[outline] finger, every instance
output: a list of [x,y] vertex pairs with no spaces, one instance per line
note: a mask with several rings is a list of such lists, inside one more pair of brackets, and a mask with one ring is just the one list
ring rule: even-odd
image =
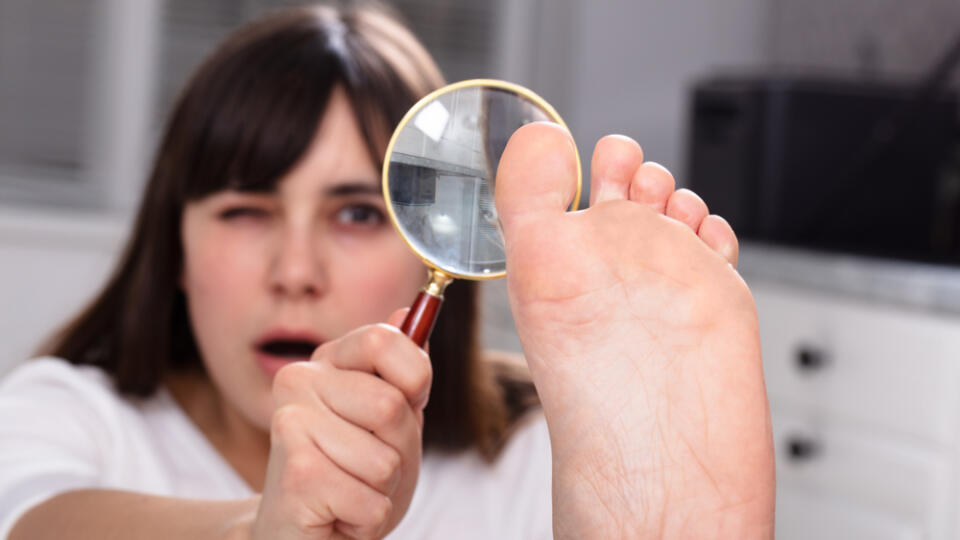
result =
[[736,267],[738,261],[739,245],[737,237],[732,228],[726,220],[718,215],[708,215],[701,223],[698,233],[699,237],[712,249],[723,256],[732,266]]
[[[358,540],[372,538],[382,538],[384,529],[375,531],[370,527],[363,527],[347,523],[342,521],[337,521],[334,528],[335,535],[332,540]],[[384,523],[384,526],[388,526],[388,523]]]
[[[284,367],[275,375],[273,391],[274,403],[276,411],[288,406],[308,409],[318,419],[330,412],[362,430],[371,433],[407,460],[420,460],[420,441],[423,423],[419,411],[412,408],[400,391],[383,379],[366,372],[339,369],[326,362],[299,362]],[[328,423],[324,427],[339,428]],[[339,457],[330,456],[341,464]],[[391,456],[379,456],[388,461]],[[324,440],[317,436],[318,445]],[[321,433],[310,429],[311,434]]]
[[318,349],[313,359],[329,361],[333,366],[341,369],[361,371],[378,375],[401,391],[412,406],[422,408],[428,399],[432,375],[432,367],[427,353],[418,347],[396,327],[385,324],[378,324],[360,328],[338,340],[325,345]]
[[[327,459],[327,464],[324,468],[324,476],[313,476],[314,481],[320,486],[321,495],[313,500],[313,508],[329,507],[330,511],[338,520],[347,523],[362,538],[374,538],[387,523],[393,508],[391,499],[348,474]],[[327,458],[318,452],[323,460]]]
[[[328,462],[354,480],[383,495],[392,495],[404,478],[416,478],[421,456],[421,428],[401,393],[381,379],[367,373],[339,370],[327,363],[300,363],[280,369],[275,380],[275,394],[278,404],[271,426],[272,439],[276,443],[270,453],[292,449],[305,468],[312,458],[314,467],[318,469]],[[337,386],[353,401],[351,406],[364,413],[345,415],[367,420],[368,428],[356,425],[327,405],[322,398],[323,390]],[[377,395],[385,389],[393,393],[396,406],[390,418],[377,418],[375,404],[379,402]],[[288,481],[299,492],[314,497],[321,496],[301,485],[295,478]],[[374,391],[364,390],[363,385],[350,384],[350,377],[365,382]],[[284,442],[278,450],[275,435],[280,433]],[[340,511],[338,519],[357,519]],[[363,399],[356,399],[359,393],[368,397],[366,407]],[[310,452],[322,454],[326,461],[321,460]],[[362,527],[369,527],[369,522],[356,522]],[[319,476],[323,481],[327,482],[328,476]]]
[[297,405],[287,405],[276,410],[271,421],[271,461],[279,456],[281,494],[311,509],[312,518],[316,523],[304,523],[305,526],[317,526],[341,520],[365,529],[379,531],[387,520],[392,510],[392,504],[389,498],[366,485],[341,469],[318,447],[310,433],[315,418],[308,409]]
[[[399,481],[403,459],[399,451],[373,434],[346,420],[324,405],[325,410],[320,412],[310,427],[313,439],[324,454],[343,470],[380,493],[388,496],[392,495]],[[410,429],[409,433],[419,435],[420,429]],[[413,446],[407,443],[408,451]]]
[[293,362],[281,368],[274,377],[272,383],[272,397],[275,411],[288,405],[309,406],[317,406],[323,404],[315,389],[314,379],[321,379],[324,375],[322,365],[314,362]]
[[420,452],[420,438],[422,431],[422,422],[418,421],[417,411],[411,407],[399,391],[385,381],[367,373],[355,371],[330,369],[324,372],[325,377],[324,384],[316,386],[316,391],[322,402],[341,418],[371,433],[395,450],[406,460],[418,459]]
[[672,194],[667,202],[666,215],[685,224],[693,231],[697,232],[702,221],[709,214],[707,206],[701,198],[693,192],[687,189],[681,189],[676,191]]
[[635,173],[643,162],[643,152],[639,144],[631,138],[620,135],[609,135],[601,139],[595,147],[591,164],[591,188],[590,206],[609,200],[622,200],[628,198],[631,181]]
[[637,169],[632,179],[629,192],[630,200],[649,205],[661,214],[665,212],[668,200],[675,190],[675,180],[672,174],[663,166],[654,162],[645,162]]
[[518,229],[545,216],[565,212],[575,196],[578,171],[576,147],[569,132],[559,125],[546,122],[535,122],[522,127],[512,135],[499,162],[495,191],[495,203],[507,243]]
[[402,308],[395,311],[389,316],[387,320],[387,324],[395,327],[400,328],[407,315],[409,312],[410,308]]

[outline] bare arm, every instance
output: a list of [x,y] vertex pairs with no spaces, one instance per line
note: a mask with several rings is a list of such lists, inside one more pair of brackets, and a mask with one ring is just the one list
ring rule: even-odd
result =
[[118,539],[141,540],[178,538],[182,540],[203,539],[241,540],[249,537],[250,526],[255,518],[260,497],[229,501],[210,501],[165,497],[111,490],[77,490],[58,495],[31,509],[19,519],[9,536],[9,540],[30,540],[61,539],[67,536],[76,539]]

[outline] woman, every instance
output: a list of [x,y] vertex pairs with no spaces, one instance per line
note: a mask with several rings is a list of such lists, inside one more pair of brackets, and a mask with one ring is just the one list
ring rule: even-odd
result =
[[[430,357],[383,320],[398,325],[425,272],[386,220],[377,174],[389,134],[410,105],[443,82],[427,53],[403,27],[378,10],[325,8],[284,11],[238,30],[199,69],[178,101],[161,145],[128,248],[103,293],[44,349],[45,357],[17,369],[0,385],[0,538],[99,538],[115,536],[153,538],[416,538],[547,538],[551,536],[551,480],[584,470],[574,465],[552,478],[550,441],[530,383],[507,363],[481,359],[476,347],[475,287],[465,281],[453,285],[430,344]],[[673,181],[663,169],[646,167],[651,204],[695,231],[713,250],[709,264],[726,273],[736,258],[735,238],[724,222],[706,218],[706,207],[693,194],[673,191]],[[637,154],[635,143],[607,140]]]
[[[253,494],[267,489],[269,431],[275,410],[271,388],[274,373],[292,360],[308,360],[314,349],[359,327],[385,321],[398,306],[408,305],[425,279],[424,268],[392,230],[377,181],[387,139],[403,114],[422,96],[444,84],[438,69],[417,40],[387,14],[374,9],[338,10],[326,7],[281,12],[237,31],[199,69],[178,101],[159,151],[131,239],[117,270],[97,299],[44,349],[49,358],[27,365],[7,379],[0,402],[3,408],[2,518],[7,529],[30,502],[69,489],[119,489],[172,497],[247,500],[250,513],[258,507]],[[543,420],[521,420],[536,398],[531,385],[511,375],[512,367],[482,362],[477,348],[476,287],[469,281],[453,284],[430,344],[434,370],[430,406],[423,415],[424,395],[404,407],[391,383],[331,366],[323,382],[345,393],[327,397],[332,407],[381,406],[385,420],[350,410],[329,410],[315,423],[327,429],[326,455],[349,462],[335,469],[333,486],[366,512],[389,500],[367,484],[394,495],[382,533],[395,527],[412,495],[419,458],[419,420],[428,456],[419,479],[432,485],[397,536],[452,535],[447,527],[516,508],[524,513],[501,523],[519,538],[550,534],[549,455]],[[87,492],[86,497],[50,502],[60,512],[135,503],[126,493]],[[423,394],[430,380],[430,361],[414,350],[411,363],[398,371],[399,386]],[[374,330],[363,339],[392,339],[395,332]],[[390,468],[399,460],[405,465],[397,488]],[[212,515],[210,505],[199,504],[186,515]],[[101,514],[104,526],[117,527],[116,515]],[[40,408],[21,400],[26,393],[43,402]],[[500,536],[497,529],[480,528],[477,536]],[[53,431],[64,439],[35,440]],[[292,388],[303,374],[286,375]],[[509,432],[518,431],[504,451]],[[506,478],[494,483],[492,470]]]

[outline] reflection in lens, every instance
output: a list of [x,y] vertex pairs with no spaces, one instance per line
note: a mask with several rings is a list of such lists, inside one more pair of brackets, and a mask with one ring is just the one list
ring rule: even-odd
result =
[[503,273],[505,269],[505,252],[493,199],[495,175],[501,156],[509,138],[517,129],[530,122],[552,120],[550,113],[534,101],[513,91],[496,87],[466,86],[439,95],[418,110],[413,118],[396,134],[389,160],[388,187],[391,208],[399,228],[415,250],[439,268],[457,274],[476,277]]

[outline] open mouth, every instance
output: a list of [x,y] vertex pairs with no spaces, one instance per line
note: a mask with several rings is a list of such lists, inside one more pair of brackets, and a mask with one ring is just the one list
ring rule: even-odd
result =
[[289,339],[273,339],[262,343],[258,346],[258,350],[266,354],[271,356],[293,360],[301,359],[310,357],[319,345],[319,343],[309,340]]

